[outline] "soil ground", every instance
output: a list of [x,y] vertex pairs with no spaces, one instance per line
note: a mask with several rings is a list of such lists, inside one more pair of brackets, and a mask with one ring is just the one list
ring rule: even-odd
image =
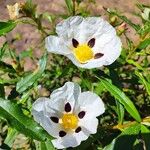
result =
[[[11,42],[14,38],[15,40],[18,36],[20,38],[14,42],[13,41],[12,47],[14,47],[19,52],[23,50],[27,50],[30,46],[37,50],[35,50],[35,56],[40,57],[41,52],[40,47],[37,46],[37,43],[40,43],[40,36],[38,31],[33,27],[30,25],[25,24],[17,26],[12,32],[11,32],[5,37],[0,37],[0,48],[2,45],[6,40]],[[120,11],[135,23],[140,23],[140,22],[132,13],[138,10],[136,6],[137,0],[96,0],[96,3],[88,3],[87,8],[87,9],[91,11],[92,15],[102,15],[105,19],[105,13],[106,13],[103,8],[103,7],[116,9]],[[43,12],[48,12],[51,14],[64,14],[66,13],[66,9],[65,0],[34,0],[32,1],[38,5],[38,12],[42,13]],[[8,20],[9,18],[8,12],[6,6],[15,4],[17,2],[23,2],[26,0],[0,0],[0,20]],[[138,36],[136,35],[134,30],[129,27],[127,33],[130,38],[136,43]],[[150,5],[150,1],[148,0],[140,0],[138,1],[144,4],[149,5]],[[34,66],[30,60],[27,60],[27,66],[30,66],[30,69],[33,69],[33,65]],[[87,5],[87,1],[91,1],[89,0],[83,0],[83,6],[86,2]]]

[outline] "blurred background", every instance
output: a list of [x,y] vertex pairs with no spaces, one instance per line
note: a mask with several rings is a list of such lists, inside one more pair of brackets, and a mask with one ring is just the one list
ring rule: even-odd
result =
[[[33,54],[34,58],[26,57],[22,59],[24,68],[24,73],[35,70],[37,67],[38,58],[42,57],[43,51],[44,39],[36,28],[30,24],[19,24],[16,28],[5,36],[0,36],[0,48],[7,41],[12,51],[14,50],[18,55],[23,51],[28,51],[33,50]],[[108,16],[105,8],[115,9],[125,16],[135,24],[142,24],[141,19],[137,16],[138,12],[141,13],[139,9],[135,6],[138,2],[146,5],[150,5],[150,1],[148,0],[101,0],[81,0],[80,6],[80,10],[86,11],[86,13],[92,16],[101,16],[110,22],[111,20]],[[55,25],[64,17],[59,16],[64,16],[68,13],[66,5],[64,0],[33,0],[33,3],[37,4],[37,13],[42,14],[48,12],[52,17],[53,15],[56,19],[53,25],[51,22],[45,22],[42,20],[45,27],[49,29],[55,28]],[[125,90],[129,89],[127,85],[131,86],[131,89],[129,88],[130,97],[137,102],[139,99],[144,101],[141,105],[140,100],[138,105],[141,109],[142,114],[146,115],[145,111],[149,112],[149,107],[145,103],[145,93],[143,94],[143,89],[139,83],[139,94],[136,88],[134,86],[134,82],[135,78],[134,77],[131,85],[125,82]],[[54,66],[54,69],[52,68],[48,75],[48,80],[52,79],[52,86],[56,84],[59,76],[60,79],[62,71],[66,66],[63,62],[63,58],[60,62],[60,56],[54,56],[58,62],[52,63],[51,66]],[[9,20],[8,10],[7,9],[7,5],[13,5],[17,2],[25,2],[25,0],[0,0],[0,21],[5,21]],[[15,140],[13,147],[15,149],[19,148],[15,146],[21,145],[21,148],[29,150],[30,145],[27,138],[20,133]],[[139,36],[132,27],[126,24],[126,33],[127,37],[133,41],[134,45],[138,45],[139,41]],[[134,74],[134,70],[137,66],[132,66],[128,64],[124,65],[123,71],[121,70],[118,74],[122,71],[123,73],[126,71],[127,77],[125,76],[128,80],[131,76],[130,73]],[[3,127],[0,122],[0,145],[1,145],[3,138],[6,134],[8,126],[5,123]],[[66,76],[65,80],[71,77],[74,82],[76,80],[81,80],[77,75],[76,68],[75,71],[69,71],[72,73],[70,77]],[[145,64],[140,62],[144,62],[145,57],[138,57],[138,59],[134,61],[137,62],[147,69]],[[9,64],[13,65],[13,60],[11,60],[7,56],[5,61]],[[122,41],[125,48],[126,44],[125,36],[121,36]],[[40,94],[46,93],[44,87]],[[49,55],[49,61],[54,55]],[[132,91],[132,85],[134,90],[135,90],[133,95]],[[51,89],[53,89],[49,85],[45,85]],[[11,89],[7,89],[10,91],[5,93],[9,94]],[[50,94],[51,93],[47,93],[46,96]],[[62,65],[56,65],[59,63]],[[76,76],[74,78],[74,72]],[[58,76],[56,75],[58,72]],[[140,97],[142,94],[142,98]],[[126,59],[126,54],[125,57]],[[147,98],[148,100],[148,95]]]

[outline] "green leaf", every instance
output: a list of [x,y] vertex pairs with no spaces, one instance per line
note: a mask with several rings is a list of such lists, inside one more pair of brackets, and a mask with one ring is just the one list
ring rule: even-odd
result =
[[133,103],[124,93],[125,92],[123,92],[118,88],[112,84],[106,79],[102,79],[102,77],[100,80],[105,88],[107,89],[105,90],[108,90],[115,98],[117,100],[124,106],[127,111],[133,118],[139,122],[141,121],[141,118],[136,108]]
[[7,21],[9,22],[0,22],[0,36],[4,35],[12,30],[16,27],[16,23],[11,21]]
[[0,49],[0,61],[4,55],[6,49],[8,45],[7,46],[7,42],[6,41]]
[[150,44],[150,38],[148,38],[143,41],[138,45],[138,49],[141,49],[139,50],[147,48]]
[[139,78],[141,82],[144,86],[148,94],[150,95],[150,83],[147,81],[146,80],[140,72],[136,71],[135,72],[135,73]]
[[19,54],[19,58],[22,59],[28,57],[32,58],[33,54],[33,50],[31,49],[27,49],[29,50],[23,51]]
[[142,125],[141,126],[141,133],[145,143],[146,149],[149,150],[150,148],[150,131],[146,126]]
[[0,96],[1,98],[5,98],[5,92],[4,85],[2,84],[0,84]]
[[120,102],[116,101],[117,109],[118,119],[118,123],[121,124],[123,123],[124,115],[124,108],[122,104]]
[[127,128],[116,138],[108,145],[106,147],[105,146],[103,150],[128,150],[132,149],[132,147],[139,133],[141,128],[140,124],[136,123],[135,124]]
[[2,117],[6,119],[10,125],[18,131],[22,133],[31,138],[36,139],[41,141],[45,141],[47,138],[51,139],[51,137],[47,132],[43,130],[43,128],[34,121],[32,120],[34,119],[30,118],[23,114],[23,113],[20,106],[8,100],[3,100],[5,99],[0,98],[0,117]]
[[125,60],[130,64],[133,65],[139,69],[140,70],[144,71],[143,67],[137,62],[131,59],[127,59],[129,60]]
[[26,0],[26,3],[24,5],[23,11],[27,16],[35,19],[36,17],[36,13],[37,5],[32,2],[34,1],[30,0]]
[[18,81],[16,89],[19,93],[22,93],[23,92],[36,82],[41,76],[44,71],[46,67],[47,57],[46,53],[39,61],[38,68],[39,69],[36,69],[33,73],[21,78],[21,79],[22,80]]
[[7,136],[4,142],[4,143],[10,147],[12,147],[13,143],[14,143],[15,139],[18,134],[17,130],[16,130],[12,128],[8,128],[8,131]]
[[41,142],[40,147],[41,150],[55,150],[54,146],[53,145],[50,140],[45,141],[47,142]]
[[12,66],[8,64],[4,63],[6,62],[0,61],[0,70],[4,72],[15,73],[16,72]]
[[125,16],[122,15],[115,11],[107,10],[108,13],[112,14],[117,16],[125,22],[135,29],[135,31],[139,32],[138,31],[140,30],[140,26],[136,24],[135,24]]
[[65,0],[65,2],[67,6],[67,8],[70,14],[72,14],[73,10],[73,7],[72,0]]

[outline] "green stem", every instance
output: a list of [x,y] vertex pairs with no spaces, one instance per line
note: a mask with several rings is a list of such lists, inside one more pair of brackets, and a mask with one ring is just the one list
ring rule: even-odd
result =
[[73,16],[75,16],[76,12],[75,1],[76,0],[72,0],[73,4]]

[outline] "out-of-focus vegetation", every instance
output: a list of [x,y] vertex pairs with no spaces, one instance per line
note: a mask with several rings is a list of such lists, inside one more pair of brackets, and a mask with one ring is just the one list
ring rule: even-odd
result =
[[[55,34],[55,26],[58,19],[65,19],[72,15],[91,16],[90,12],[87,11],[86,8],[80,7],[81,0],[65,0],[66,6],[66,14],[53,15],[48,12],[38,13],[36,5],[32,3],[32,0],[27,0],[26,2],[18,5],[18,7],[13,8],[9,8],[10,14],[15,15],[15,12],[18,11],[17,16],[10,16],[11,20],[5,21],[0,20],[0,36],[7,36],[7,34],[17,26],[21,24],[29,24],[41,33],[41,52],[43,55],[40,59],[36,58],[33,53],[34,49],[30,48],[17,54],[15,49],[12,49],[9,42],[5,42],[0,49],[0,140],[0,149],[17,149],[16,139],[22,132],[25,136],[21,135],[20,140],[25,139],[25,143],[20,145],[22,145],[21,149],[29,149],[46,150],[54,149],[50,141],[53,138],[45,132],[33,119],[31,115],[31,110],[32,104],[39,96],[49,96],[53,90],[61,86],[67,81],[73,81],[79,83],[83,90],[88,90],[93,91],[99,95],[103,100],[106,106],[106,112],[99,119],[100,126],[99,124],[98,132],[75,149],[97,149],[112,150],[129,149],[150,150],[150,6],[146,6],[140,3],[137,4],[139,11],[134,14],[139,19],[141,19],[141,24],[136,24],[129,19],[117,10],[113,10],[110,8],[104,8],[109,19],[108,21],[116,28],[118,36],[125,39],[126,43],[122,48],[122,53],[119,59],[111,65],[103,68],[89,70],[78,68],[71,63],[68,59],[62,56],[47,53],[44,46],[44,38],[51,34]],[[24,59],[30,57],[37,65],[36,69],[31,71],[24,71]],[[134,29],[139,37],[139,41],[133,42],[127,35],[127,25]],[[7,60],[11,60],[11,63],[7,64]]]

